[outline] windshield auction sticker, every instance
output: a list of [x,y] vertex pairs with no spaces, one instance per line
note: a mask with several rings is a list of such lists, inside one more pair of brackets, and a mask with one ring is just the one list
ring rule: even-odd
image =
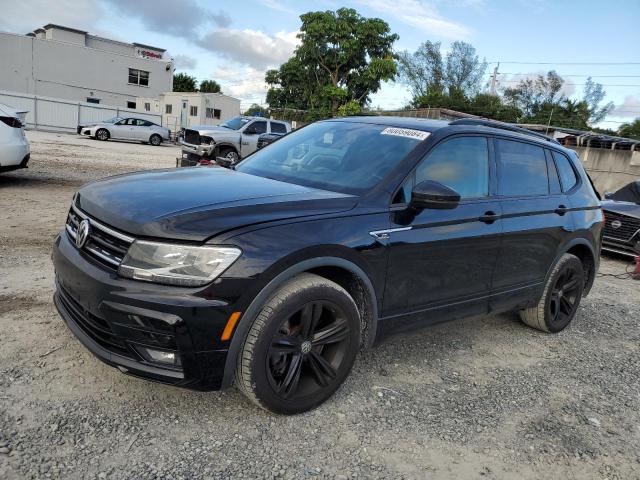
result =
[[381,135],[389,135],[398,136],[415,139],[415,140],[422,141],[426,139],[431,133],[412,129],[389,127],[381,131]]

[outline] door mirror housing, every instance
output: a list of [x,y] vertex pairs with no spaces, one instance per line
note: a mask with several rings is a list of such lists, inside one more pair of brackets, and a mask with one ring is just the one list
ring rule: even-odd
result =
[[416,209],[453,209],[457,207],[460,201],[460,194],[451,188],[438,182],[428,180],[419,183],[413,188],[410,206]]

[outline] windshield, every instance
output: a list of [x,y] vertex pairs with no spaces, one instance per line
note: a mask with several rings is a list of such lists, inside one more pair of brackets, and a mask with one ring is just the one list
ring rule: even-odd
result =
[[234,130],[238,130],[243,126],[250,121],[250,119],[241,117],[235,117],[233,118],[228,120],[220,124],[219,126],[227,128]]
[[103,121],[101,122],[104,123],[114,124],[123,119],[120,117],[113,117]]
[[326,121],[313,124],[283,137],[269,146],[257,151],[237,166],[236,170],[246,173],[310,187],[350,194],[361,194],[375,186],[428,135],[428,133],[405,129],[392,128],[380,125],[335,121]]

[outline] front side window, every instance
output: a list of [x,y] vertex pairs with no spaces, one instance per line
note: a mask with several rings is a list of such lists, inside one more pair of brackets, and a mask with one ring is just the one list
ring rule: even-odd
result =
[[577,178],[574,170],[571,164],[569,159],[564,155],[554,151],[552,152],[556,165],[562,186],[563,192],[566,192],[572,189],[577,183]]
[[521,196],[544,195],[549,194],[549,185],[546,160],[543,148],[533,145],[516,141],[495,139],[497,163],[499,167],[500,191],[503,196]]
[[436,181],[451,188],[460,194],[461,198],[469,198],[486,197],[489,193],[489,160],[487,139],[483,137],[458,137],[445,141],[434,148],[421,163],[416,170],[416,184],[427,180]]
[[198,107],[196,106],[190,106],[190,116],[197,116],[198,114]]
[[247,131],[258,134],[266,133],[267,127],[267,122],[265,121],[256,121],[247,127]]
[[284,124],[277,122],[271,122],[271,132],[274,133],[282,133],[282,134],[286,133],[286,127]]
[[149,84],[149,72],[141,70],[129,68],[128,83],[137,85],[148,86]]
[[423,139],[425,135],[414,137],[394,133],[395,129],[380,125],[339,121],[324,121],[312,124],[287,135],[270,145],[268,149],[258,150],[237,166],[237,170],[245,173],[310,187],[356,195],[364,193],[379,184]]

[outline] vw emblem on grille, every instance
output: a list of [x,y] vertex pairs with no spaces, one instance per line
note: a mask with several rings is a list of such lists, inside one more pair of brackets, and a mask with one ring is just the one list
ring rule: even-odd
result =
[[622,226],[622,222],[619,220],[613,220],[611,223],[611,227],[614,229],[618,229]]
[[76,234],[75,243],[78,248],[82,248],[85,244],[88,238],[90,230],[90,223],[88,219],[84,219],[79,225]]

